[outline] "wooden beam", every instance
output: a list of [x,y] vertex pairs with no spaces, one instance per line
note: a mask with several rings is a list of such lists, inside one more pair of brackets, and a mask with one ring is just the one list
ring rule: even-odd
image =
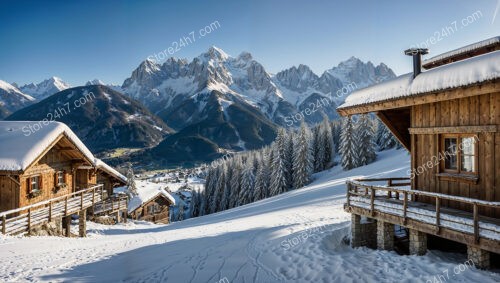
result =
[[399,142],[409,151],[411,151],[411,142],[407,141],[406,140],[400,132],[395,128],[387,117],[383,112],[377,112],[376,114],[377,116],[387,127],[394,135]]
[[445,127],[433,127],[413,128],[409,128],[410,134],[434,134],[457,133],[498,133],[498,125],[488,125],[482,126],[478,125],[476,126],[467,126]]
[[15,179],[10,175],[7,176],[7,177],[19,186],[21,186],[21,185],[20,181],[19,181]]
[[376,102],[355,106],[343,108],[338,108],[337,111],[343,116],[374,112],[391,109],[403,108],[415,105],[419,105],[455,99],[475,96],[492,93],[496,93],[500,92],[500,79],[496,79],[492,81],[479,83],[466,86],[449,89],[430,92],[408,96]]

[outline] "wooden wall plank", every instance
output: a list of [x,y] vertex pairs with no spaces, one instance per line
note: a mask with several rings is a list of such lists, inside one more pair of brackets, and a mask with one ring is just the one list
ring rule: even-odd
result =
[[466,126],[470,125],[470,118],[471,114],[470,107],[470,102],[469,98],[463,98],[459,100],[459,125],[464,126]]
[[459,124],[459,103],[457,99],[449,101],[450,121],[450,126],[458,126]]

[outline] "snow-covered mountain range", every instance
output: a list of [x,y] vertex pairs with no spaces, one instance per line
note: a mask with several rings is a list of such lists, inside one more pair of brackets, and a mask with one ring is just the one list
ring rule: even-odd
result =
[[[125,93],[145,104],[152,112],[157,114],[175,128],[181,128],[190,123],[204,118],[199,117],[207,103],[196,99],[202,94],[214,91],[229,95],[239,101],[253,106],[273,122],[282,125],[286,124],[284,118],[295,114],[312,102],[308,98],[313,96],[317,99],[325,97],[333,104],[337,104],[345,99],[347,92],[395,77],[393,71],[384,64],[375,66],[370,62],[365,63],[358,59],[353,57],[326,71],[321,76],[315,75],[307,65],[301,65],[284,70],[274,75],[266,71],[262,64],[255,60],[250,53],[244,52],[236,57],[229,56],[223,50],[212,46],[208,51],[195,58],[190,62],[184,59],[170,58],[162,64],[147,60],[142,62],[122,86]],[[196,104],[198,110],[188,120],[179,118],[174,112],[187,102]],[[317,112],[331,117],[336,115],[335,111],[329,112],[322,108]],[[221,101],[219,103],[221,107],[235,101]],[[315,122],[314,116],[304,118],[309,122]],[[341,91],[345,86],[349,86],[349,91]],[[337,105],[331,105],[332,110]]]
[[33,83],[27,84],[19,88],[20,91],[33,97],[38,100],[42,100],[60,91],[67,89],[71,87],[71,85],[65,82],[60,78],[55,76],[41,82],[37,84]]
[[[140,156],[167,156],[170,161],[179,162],[203,160],[210,161],[228,151],[235,151],[259,148],[270,143],[274,140],[278,126],[298,127],[303,119],[306,123],[317,123],[326,116],[332,119],[338,117],[336,109],[352,91],[395,77],[393,71],[383,63],[376,66],[370,62],[365,63],[353,56],[319,75],[315,74],[307,65],[300,65],[272,74],[247,51],[235,57],[229,55],[219,48],[212,46],[208,50],[192,60],[169,58],[162,64],[149,60],[143,61],[124,82],[122,86],[108,85],[98,79],[87,81],[85,87],[102,86],[106,87],[106,93],[114,91],[123,93],[137,102],[129,105],[143,105],[148,109],[153,120],[159,117],[172,131],[158,144],[159,135],[147,125],[147,138],[142,144],[158,145]],[[0,83],[0,118],[4,118],[11,113],[36,102],[45,99],[46,103],[40,102],[32,107],[30,111],[40,108],[46,112],[56,109],[57,105],[44,98],[66,91],[70,86],[59,78],[53,77],[38,84],[30,84],[19,87],[4,82]],[[105,111],[91,117],[96,121],[109,119]],[[117,109],[116,100],[112,99],[105,108]],[[25,111],[17,117],[36,119]],[[109,145],[96,143],[95,148],[104,149]],[[130,141],[123,142],[115,141],[115,145],[129,145]],[[133,133],[124,133],[123,137],[138,136]],[[135,112],[129,108],[126,112]]]

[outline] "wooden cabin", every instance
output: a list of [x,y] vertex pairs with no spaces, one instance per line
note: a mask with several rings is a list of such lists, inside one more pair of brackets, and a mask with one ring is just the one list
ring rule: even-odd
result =
[[[79,214],[81,221],[81,235],[85,234],[86,209],[92,207],[103,199],[103,185],[97,184],[98,175],[102,175],[102,179],[109,178],[114,185],[115,179],[125,182],[113,172],[102,162],[96,165],[96,160],[92,154],[71,130],[64,124],[57,122],[0,121],[0,228],[3,234],[12,234],[26,232],[30,232],[33,227],[55,220],[64,218],[64,224],[69,223],[72,214]],[[66,225],[66,232],[69,236],[69,225]],[[25,222],[18,220],[25,219]]]
[[159,184],[146,181],[136,181],[137,190],[137,194],[130,199],[128,210],[129,215],[132,219],[148,221],[154,223],[169,224],[169,212],[170,206],[175,204],[175,200],[169,192],[168,192],[163,184]]
[[371,245],[383,249],[392,249],[394,245],[394,224],[409,229],[410,254],[425,254],[428,234],[467,245],[468,255],[478,267],[485,268],[490,265],[490,252],[500,254],[500,37],[495,37],[432,58],[421,63],[421,56],[428,52],[424,49],[411,49],[404,52],[413,57],[414,72],[352,93],[338,109],[339,114],[346,116],[374,112],[411,154],[411,168],[403,178],[350,180],[348,184],[346,210],[352,213],[352,246]]
[[102,184],[107,196],[111,196],[114,192],[114,188],[127,185],[127,178],[116,170],[99,159],[96,159],[96,165],[97,173],[96,171],[97,179],[97,183]]

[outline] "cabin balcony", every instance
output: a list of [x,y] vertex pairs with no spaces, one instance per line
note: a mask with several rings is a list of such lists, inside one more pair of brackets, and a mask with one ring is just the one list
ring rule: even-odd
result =
[[69,194],[35,203],[31,205],[21,207],[0,213],[0,230],[2,234],[11,235],[26,233],[31,233],[33,228],[58,219],[63,219],[66,229],[66,235],[69,236],[69,224],[71,220],[71,215],[75,214],[79,214],[80,224],[80,236],[85,236],[85,232],[86,210],[95,206],[103,199],[104,195],[103,184],[98,184]]
[[[476,267],[483,268],[489,267],[489,252],[500,253],[500,219],[483,216],[480,211],[500,208],[500,202],[492,202],[469,198],[416,190],[411,190],[410,178],[391,178],[387,179],[363,179],[351,180],[347,182],[347,201],[344,207],[346,212],[352,213],[352,234],[351,245],[354,247],[366,245],[389,250],[394,248],[394,224],[409,229],[409,248],[410,254],[423,255],[427,249],[427,234],[447,239],[467,245],[469,258],[475,261]],[[470,211],[456,209],[442,206],[443,202],[453,202],[463,204],[463,207],[471,207]],[[430,202],[422,202],[418,199],[433,200]]]

